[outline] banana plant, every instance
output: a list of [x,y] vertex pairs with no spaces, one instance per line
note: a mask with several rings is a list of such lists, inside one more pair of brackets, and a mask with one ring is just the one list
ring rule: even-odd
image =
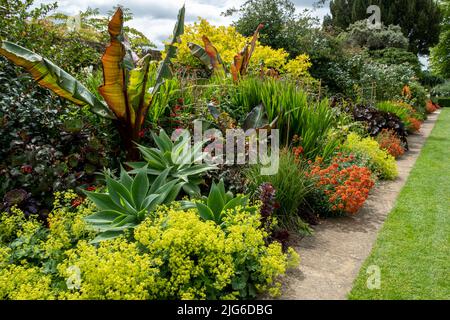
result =
[[184,32],[185,7],[183,6],[179,12],[177,22],[174,29],[172,42],[166,47],[166,57],[160,64],[155,78],[151,73],[151,59],[149,54],[140,60],[132,50],[124,32],[124,21],[123,10],[119,7],[109,22],[108,29],[110,41],[101,59],[103,68],[104,81],[102,86],[98,89],[100,94],[104,101],[100,100],[76,79],[47,59],[16,44],[6,41],[1,41],[0,53],[12,62],[30,72],[33,78],[42,86],[49,89],[61,97],[66,99],[79,106],[89,106],[91,111],[100,116],[115,120],[129,160],[136,160],[138,154],[135,143],[139,141],[139,136],[148,113],[163,81],[172,77],[170,62],[176,53],[175,43],[180,41],[180,37]]
[[251,58],[255,49],[257,40],[258,40],[260,31],[264,26],[263,24],[259,24],[254,34],[251,42],[246,44],[240,53],[235,56],[233,62],[231,66],[231,72],[234,82],[238,82],[240,77],[244,76],[247,74],[250,61]]
[[223,180],[222,180],[217,184],[213,182],[210,191],[209,196],[201,201],[192,202],[190,201],[181,201],[182,208],[186,210],[189,209],[197,209],[200,217],[206,221],[213,221],[219,225],[223,224],[225,218],[231,211],[235,211],[239,207],[244,208],[249,211],[255,213],[256,209],[248,206],[249,202],[249,197],[242,195],[235,196],[230,192],[226,192]]
[[202,148],[204,143],[200,142],[191,147],[191,138],[181,135],[174,143],[163,129],[158,136],[152,132],[152,136],[158,148],[150,148],[139,145],[138,148],[146,162],[135,162],[127,163],[127,165],[134,169],[130,174],[135,174],[145,167],[148,175],[153,179],[159,176],[163,172],[168,170],[169,177],[180,180],[184,191],[191,196],[200,196],[200,189],[199,185],[203,182],[202,175],[209,171],[218,169],[218,167],[201,163],[203,156]]
[[[204,47],[194,43],[187,43],[192,55],[201,61],[208,69],[212,70],[216,73],[223,73],[224,69],[226,71],[224,64],[217,49],[214,46],[207,36],[203,35],[202,39]],[[238,82],[241,77],[247,74],[250,61],[256,46],[260,31],[265,26],[261,23],[257,28],[250,43],[246,43],[243,49],[237,54],[235,56],[231,65],[230,71],[234,81]]]
[[85,220],[99,235],[91,242],[95,243],[116,238],[122,235],[125,230],[134,228],[147,217],[153,213],[159,204],[168,204],[176,199],[181,189],[182,183],[178,180],[174,180],[168,181],[169,170],[164,171],[150,184],[146,170],[146,168],[142,168],[133,178],[122,168],[119,180],[115,180],[110,173],[105,172],[105,177],[107,189],[107,193],[98,193],[85,191],[86,196],[94,203],[99,211],[85,218]]

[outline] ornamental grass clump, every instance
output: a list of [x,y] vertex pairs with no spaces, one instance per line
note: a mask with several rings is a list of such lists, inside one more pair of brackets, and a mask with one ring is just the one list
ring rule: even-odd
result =
[[301,231],[308,230],[306,225],[299,216],[299,210],[305,203],[306,198],[313,188],[313,184],[306,175],[307,171],[303,162],[298,160],[290,150],[286,149],[280,153],[279,170],[275,175],[269,176],[264,176],[260,175],[260,166],[254,166],[248,169],[245,174],[248,184],[249,191],[253,196],[257,197],[260,186],[269,182],[276,192],[276,200],[279,205],[275,211],[275,216],[278,220],[280,226],[294,231]]

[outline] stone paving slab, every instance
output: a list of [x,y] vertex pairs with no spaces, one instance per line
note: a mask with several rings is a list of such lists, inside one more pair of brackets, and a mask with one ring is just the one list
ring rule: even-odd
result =
[[439,116],[439,112],[429,116],[428,120],[423,124],[420,134],[412,135],[409,138],[410,151],[398,160],[399,174],[397,180],[389,182],[381,182],[375,187],[365,205],[361,210],[359,214],[353,217],[333,218],[325,220],[318,226],[314,227],[315,231],[313,236],[307,237],[297,242],[294,246],[301,258],[301,263],[298,269],[289,272],[284,280],[282,299],[291,300],[345,300],[352,287],[353,281],[357,277],[362,264],[369,255],[377,238],[378,233],[387,217],[394,207],[396,200],[406,181],[417,159]]

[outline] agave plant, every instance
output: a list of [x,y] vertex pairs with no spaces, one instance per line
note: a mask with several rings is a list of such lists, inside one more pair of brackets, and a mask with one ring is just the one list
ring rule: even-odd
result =
[[213,221],[219,225],[223,224],[225,216],[229,214],[230,210],[234,210],[238,207],[246,208],[247,210],[254,211],[256,210],[253,208],[248,208],[249,198],[243,195],[234,196],[232,192],[226,192],[223,180],[222,180],[217,184],[213,183],[210,190],[209,196],[201,201],[194,202],[186,201],[182,201],[182,205],[183,209],[189,209],[196,208],[201,218],[207,221]]
[[130,167],[137,170],[131,171],[132,174],[136,173],[143,168],[146,168],[146,173],[154,179],[168,169],[168,176],[174,179],[178,179],[181,181],[183,190],[189,195],[194,196],[200,195],[200,190],[199,185],[204,181],[200,176],[208,171],[217,169],[217,167],[201,163],[203,156],[202,148],[204,143],[198,143],[191,148],[190,145],[190,137],[180,136],[174,143],[163,129],[161,130],[159,136],[152,132],[153,139],[158,148],[150,148],[139,145],[138,148],[146,162],[141,162],[127,163]]
[[[216,73],[220,74],[226,71],[224,64],[217,49],[214,46],[207,36],[203,35],[202,39],[204,44],[204,47],[194,43],[189,43],[188,46],[192,54],[204,64],[208,68]],[[230,71],[234,81],[236,82],[243,76],[247,74],[248,69],[251,57],[252,57],[259,35],[260,30],[265,26],[261,23],[256,30],[250,43],[246,43],[242,51],[235,55],[234,59],[231,65]]]
[[184,32],[184,26],[185,8],[180,9],[174,31],[172,43],[167,46],[165,59],[160,64],[153,84],[150,70],[151,62],[150,54],[141,59],[131,50],[130,45],[124,32],[124,19],[122,9],[119,7],[109,22],[108,29],[110,36],[110,42],[102,58],[104,81],[102,86],[98,89],[103,101],[90,91],[72,76],[45,58],[18,45],[7,41],[1,41],[0,53],[14,63],[28,71],[41,86],[49,89],[61,97],[66,99],[79,106],[89,106],[91,111],[100,116],[115,120],[123,142],[126,148],[129,159],[136,159],[138,154],[134,142],[139,142],[139,135],[149,110],[156,95],[164,79],[171,78],[170,62],[176,53],[175,43]]
[[154,211],[158,205],[167,204],[175,200],[181,189],[182,183],[178,180],[174,180],[168,181],[168,176],[169,170],[164,171],[150,184],[147,174],[146,168],[139,169],[137,174],[133,178],[122,168],[119,180],[115,180],[110,173],[105,173],[105,177],[107,189],[107,193],[100,193],[84,191],[86,195],[96,206],[99,211],[85,218],[85,220],[100,234],[92,241],[95,243],[109,239],[113,239],[122,235],[124,231],[135,227]]

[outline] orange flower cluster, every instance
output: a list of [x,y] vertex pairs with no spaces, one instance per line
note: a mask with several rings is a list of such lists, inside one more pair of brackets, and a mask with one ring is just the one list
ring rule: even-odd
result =
[[435,112],[441,108],[436,104],[434,103],[430,100],[427,102],[426,108],[426,112],[429,114],[431,114]]
[[393,131],[386,129],[385,129],[378,135],[377,140],[380,145],[381,149],[385,150],[391,155],[397,159],[403,155],[404,155],[405,151],[401,141]]
[[354,156],[346,157],[341,156],[334,159],[331,165],[324,169],[320,161],[312,165],[312,169],[309,175],[317,178],[317,187],[322,189],[328,201],[332,212],[342,212],[350,214],[356,214],[360,209],[368,198],[370,191],[375,186],[371,171],[367,168],[351,164],[354,159]]
[[409,129],[414,133],[415,132],[419,132],[421,128],[422,124],[423,123],[419,120],[412,117],[411,116],[408,120],[410,123]]

